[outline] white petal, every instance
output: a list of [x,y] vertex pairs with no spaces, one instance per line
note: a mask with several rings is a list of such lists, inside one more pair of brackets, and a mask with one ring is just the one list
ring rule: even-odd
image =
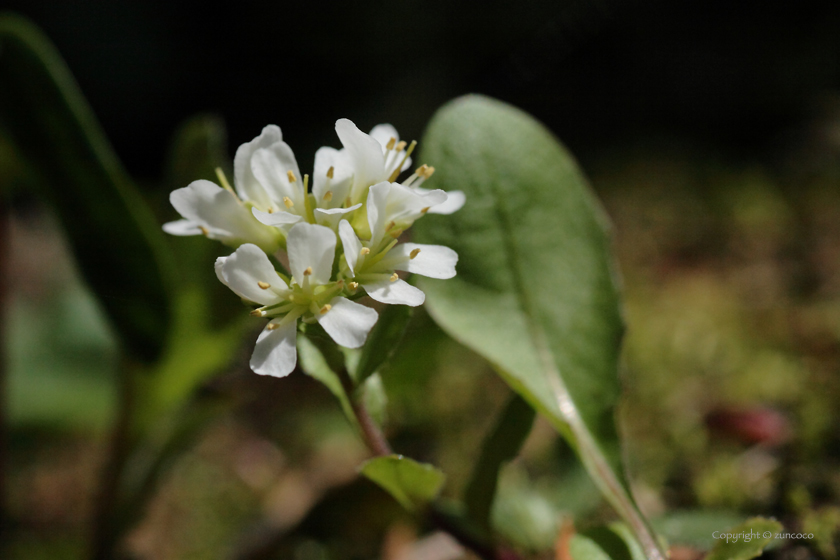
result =
[[241,199],[262,203],[259,199],[265,196],[264,191],[255,178],[251,168],[251,157],[256,150],[267,147],[282,140],[282,134],[280,128],[275,125],[269,125],[264,127],[260,135],[250,142],[241,145],[237,150],[234,161],[234,177],[236,190]]
[[272,330],[264,329],[258,337],[250,362],[251,369],[257,374],[283,377],[291,373],[294,369],[297,361],[296,340],[297,321],[287,321],[285,325],[278,319],[274,319],[269,324],[280,324],[281,326]]
[[339,221],[344,215],[352,212],[360,208],[363,204],[359,203],[347,208],[334,208],[330,209],[316,208],[314,211],[316,222],[329,228],[335,230]]
[[381,182],[371,187],[368,193],[367,200],[367,207],[368,221],[371,233],[371,246],[375,247],[383,235],[387,217],[387,206],[388,198],[391,188],[391,183],[385,182]]
[[[304,206],[303,180],[293,153],[290,147],[284,142],[278,142],[269,147],[256,150],[251,159],[251,167],[253,174],[266,191],[271,203],[268,205],[278,209],[284,208],[284,198],[288,197],[296,207],[297,212],[303,212]],[[291,182],[289,176],[290,170],[296,181]]]
[[[223,261],[217,274],[221,274],[224,283],[239,296],[251,301],[266,305],[278,303],[283,299],[275,290],[283,291],[287,289],[287,285],[277,274],[273,266],[264,252],[256,246],[251,244],[244,244]],[[260,287],[259,282],[267,283],[270,288],[264,289]]]
[[[447,215],[455,212],[462,208],[466,200],[465,193],[462,191],[447,191],[447,200],[441,203],[431,207],[427,212],[431,214],[438,214]],[[425,189],[416,188],[417,191],[425,191]]]
[[[331,208],[341,206],[344,202],[349,192],[353,176],[353,166],[347,153],[328,147],[323,147],[316,151],[313,176],[313,187],[312,192],[316,199],[317,206],[323,208]],[[324,195],[329,191],[332,196],[331,201],[324,201]],[[327,177],[327,172],[332,166],[334,175],[331,179]]]
[[293,214],[283,211],[279,211],[271,213],[261,211],[254,207],[251,212],[258,221],[266,225],[276,227],[297,223],[303,219],[301,216]]
[[384,164],[385,160],[381,145],[374,138],[362,132],[348,119],[339,119],[336,123],[336,131],[352,162],[354,171],[353,191],[350,195],[357,199],[363,196],[363,189],[369,186],[387,179]]
[[230,287],[227,282],[224,276],[223,271],[224,264],[228,257],[218,257],[215,262],[214,268],[216,275],[220,282],[224,284],[225,286]]
[[368,295],[373,299],[382,303],[391,304],[400,304],[415,307],[423,304],[425,300],[425,293],[401,279],[392,282],[388,277],[380,281],[362,284]]
[[209,181],[199,179],[186,187],[173,191],[170,195],[170,201],[174,208],[187,220],[206,229],[208,237],[219,240],[234,246],[247,242],[255,243],[268,252],[277,250],[277,241],[272,231],[262,226],[243,205],[238,202],[233,194]]
[[395,143],[399,141],[399,135],[396,129],[390,124],[378,124],[370,131],[369,135],[376,140],[384,148],[390,140],[390,139],[394,137]]
[[342,220],[339,224],[338,230],[343,246],[345,257],[351,273],[355,275],[355,268],[362,246],[352,227],[347,220]]
[[[388,252],[386,258],[381,261],[382,265],[387,267],[393,258],[393,269],[414,273],[433,278],[446,279],[454,277],[456,273],[455,266],[459,260],[456,252],[448,247],[437,245],[429,245],[410,243],[404,243],[396,246]],[[414,260],[409,257],[414,250],[419,250],[416,254]]]
[[342,297],[335,297],[330,302],[331,309],[325,314],[315,316],[320,324],[336,343],[342,346],[350,348],[357,348],[363,345],[369,332],[378,319],[378,315],[375,310]]
[[302,222],[293,226],[288,236],[287,249],[291,270],[294,278],[300,285],[303,281],[305,269],[312,267],[310,282],[317,284],[327,284],[330,280],[336,245],[336,234],[330,229],[323,226]]
[[172,235],[181,236],[201,235],[203,233],[198,223],[185,219],[165,223],[162,227],[163,231]]

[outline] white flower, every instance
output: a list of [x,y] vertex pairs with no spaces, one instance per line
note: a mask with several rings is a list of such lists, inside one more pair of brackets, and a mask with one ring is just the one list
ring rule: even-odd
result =
[[[400,172],[409,168],[411,164],[410,155],[417,142],[412,142],[406,150],[406,143],[399,140],[399,136],[395,128],[388,124],[376,125],[369,135],[362,132],[349,119],[339,119],[336,123],[336,131],[347,155],[352,163],[354,173],[350,199],[353,203],[362,203],[367,196],[367,189],[373,185],[383,182],[395,182]],[[431,213],[450,214],[461,208],[466,200],[463,191],[452,191],[447,193],[447,197],[433,205],[428,211]],[[425,194],[429,192],[419,186],[434,173],[434,168],[424,165],[402,183],[419,194]]]
[[207,180],[194,181],[186,187],[173,191],[170,196],[171,203],[184,219],[163,224],[164,231],[174,235],[193,235],[202,234],[235,247],[247,242],[255,244],[268,253],[272,253],[280,247],[281,237],[276,230],[260,224],[251,213],[252,206],[268,209],[277,204],[273,192],[260,183],[254,172],[254,167],[259,167],[254,156],[275,145],[288,147],[282,140],[281,130],[276,126],[270,125],[265,127],[260,135],[250,142],[241,145],[236,152],[234,163],[234,173],[235,193],[221,174],[220,179],[225,189]]
[[423,292],[399,278],[397,271],[406,271],[434,278],[447,279],[456,276],[455,266],[459,257],[455,251],[444,246],[409,243],[397,244],[398,235],[427,209],[429,205],[445,196],[442,191],[431,191],[426,195],[419,194],[402,185],[384,182],[371,187],[367,201],[368,222],[372,231],[369,241],[362,242],[349,222],[343,219],[339,225],[339,235],[342,241],[347,269],[345,273],[348,279],[362,286],[370,297],[383,303],[416,306],[421,305],[426,298]]
[[370,330],[377,320],[377,314],[374,310],[339,296],[345,289],[344,280],[330,281],[336,246],[336,234],[327,227],[300,222],[291,228],[287,240],[287,248],[292,276],[290,279],[278,273],[260,248],[250,244],[241,245],[231,256],[216,259],[216,272],[219,279],[239,296],[261,305],[251,314],[271,319],[259,336],[250,363],[252,370],[259,374],[281,377],[289,374],[295,368],[297,321],[318,322],[337,344],[351,348],[357,348],[363,345]]

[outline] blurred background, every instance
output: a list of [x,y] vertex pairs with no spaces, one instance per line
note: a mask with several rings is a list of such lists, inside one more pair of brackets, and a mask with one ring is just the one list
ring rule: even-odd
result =
[[[620,414],[628,464],[642,508],[667,532],[682,529],[687,550],[709,546],[712,529],[749,514],[776,515],[790,530],[808,530],[819,538],[786,544],[767,554],[780,558],[837,557],[840,516],[840,130],[840,6],[837,2],[568,0],[558,1],[251,2],[6,1],[4,5],[40,25],[62,54],[131,176],[137,178],[161,223],[177,217],[166,201],[172,186],[164,180],[173,134],[185,120],[199,113],[217,114],[227,126],[227,154],[271,123],[279,124],[305,170],[319,145],[339,146],[332,128],[337,117],[348,117],[364,130],[391,121],[405,138],[419,138],[435,109],[452,97],[476,91],[518,106],[546,124],[577,156],[612,219],[626,295],[625,397]],[[214,387],[239,399],[176,464],[126,547],[146,558],[228,558],[255,528],[296,528],[280,556],[302,560],[330,558],[334,547],[363,557],[399,558],[421,531],[369,486],[349,484],[364,452],[326,391],[301,374],[276,382],[246,372],[247,342],[236,365]],[[83,555],[95,485],[114,409],[117,347],[101,312],[76,273],[58,225],[38,200],[20,192],[10,201],[5,328],[7,375],[7,496],[12,558],[75,558]],[[509,393],[487,365],[446,337],[421,312],[409,333],[434,349],[405,344],[383,379],[396,449],[440,465],[450,476],[447,491],[456,496],[482,437]],[[548,427],[538,422],[521,459],[506,469],[495,515],[516,533],[509,538],[539,547],[555,538],[560,513],[571,512],[579,519],[603,519],[609,511]],[[336,544],[323,543],[322,528],[340,521],[348,526]]]

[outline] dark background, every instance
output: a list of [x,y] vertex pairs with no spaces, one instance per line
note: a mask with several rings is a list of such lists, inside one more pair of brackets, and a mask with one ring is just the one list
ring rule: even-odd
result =
[[433,111],[448,99],[472,91],[494,96],[527,110],[548,125],[586,163],[608,149],[655,138],[692,143],[732,157],[772,162],[779,149],[796,141],[809,124],[834,110],[840,79],[840,2],[829,2],[580,0],[452,2],[447,0],[339,2],[254,2],[222,3],[82,0],[69,2],[9,2],[6,7],[32,18],[58,46],[131,174],[144,179],[159,178],[170,136],[180,121],[200,111],[222,114],[229,127],[230,150],[255,136],[266,123],[278,123],[306,169],[318,145],[338,145],[331,126],[338,117],[352,118],[363,130],[383,121],[392,122],[405,137],[418,138]]

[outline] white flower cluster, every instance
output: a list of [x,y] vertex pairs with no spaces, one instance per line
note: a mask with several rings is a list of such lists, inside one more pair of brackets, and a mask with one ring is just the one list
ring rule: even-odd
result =
[[[297,322],[319,323],[337,344],[354,349],[363,345],[378,316],[375,310],[353,301],[365,295],[384,304],[422,305],[425,293],[401,279],[397,270],[443,279],[454,277],[458,255],[448,247],[397,242],[401,234],[427,212],[445,214],[457,211],[466,201],[461,191],[425,190],[421,186],[435,169],[424,164],[403,182],[396,182],[400,173],[410,167],[414,142],[408,147],[391,125],[378,125],[368,135],[343,118],[335,124],[343,149],[324,147],[316,151],[311,189],[308,175],[301,175],[293,153],[276,125],[266,126],[258,137],[238,148],[234,162],[234,187],[219,173],[220,186],[202,179],[171,193],[170,202],[184,219],[165,224],[162,229],[173,235],[203,235],[237,248],[231,256],[218,258],[215,266],[217,278],[242,298],[257,305],[251,315],[271,319],[259,336],[249,365],[256,373],[281,377],[289,374],[295,367]],[[292,276],[277,271],[268,255],[284,261],[284,248]]]

